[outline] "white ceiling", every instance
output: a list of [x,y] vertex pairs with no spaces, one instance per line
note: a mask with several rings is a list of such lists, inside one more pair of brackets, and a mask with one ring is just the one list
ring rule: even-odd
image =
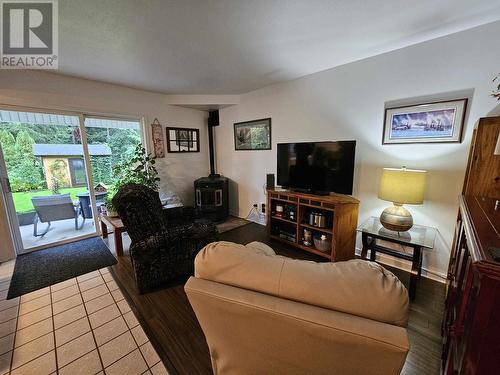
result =
[[295,78],[490,22],[500,20],[500,0],[263,0],[59,0],[59,73],[114,83],[160,92],[182,94],[239,94],[274,83]]

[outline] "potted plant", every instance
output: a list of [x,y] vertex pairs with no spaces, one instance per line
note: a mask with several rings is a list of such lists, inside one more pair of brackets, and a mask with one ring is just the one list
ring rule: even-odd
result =
[[108,193],[105,199],[105,206],[109,217],[117,217],[118,215],[111,201],[121,186],[130,183],[134,183],[144,185],[158,192],[159,187],[158,184],[160,180],[158,176],[158,172],[155,167],[156,158],[147,153],[144,147],[139,143],[130,157],[119,163],[113,166],[113,174],[116,182],[108,189]]

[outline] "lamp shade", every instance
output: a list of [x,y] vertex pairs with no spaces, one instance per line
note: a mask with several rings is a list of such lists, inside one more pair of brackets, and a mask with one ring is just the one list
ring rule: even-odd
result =
[[496,147],[495,148],[494,155],[500,155],[500,132],[497,139]]
[[426,174],[426,171],[420,170],[413,170],[404,168],[400,169],[390,168],[384,168],[383,171],[378,196],[380,199],[399,204],[423,204]]

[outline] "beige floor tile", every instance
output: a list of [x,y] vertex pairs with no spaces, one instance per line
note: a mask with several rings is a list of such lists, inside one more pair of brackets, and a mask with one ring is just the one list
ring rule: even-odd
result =
[[155,375],[168,375],[168,372],[162,362],[157,363],[159,364],[154,365],[151,369],[152,374]]
[[52,303],[55,303],[59,301],[63,300],[72,296],[79,293],[80,292],[79,290],[78,285],[75,284],[63,289],[52,292]]
[[143,373],[148,369],[146,364],[139,351],[140,350],[135,350],[109,367],[105,369],[107,375],[121,375],[125,374],[130,375],[138,375]]
[[148,340],[148,338],[143,329],[140,325],[131,329],[131,331],[138,345],[140,346],[147,342]]
[[80,357],[90,352],[95,349],[95,343],[91,332],[83,335],[74,340],[69,342],[64,345],[57,348],[57,355],[59,367],[62,367],[70,363]]
[[106,307],[115,303],[110,293],[107,293],[103,295],[87,302],[85,304],[87,311],[88,314],[91,314],[105,307]]
[[21,303],[19,306],[19,314],[20,316],[34,311],[50,304],[51,300],[50,295],[46,295],[42,296],[27,302]]
[[107,285],[110,291],[113,291],[119,289],[119,288],[115,281],[113,280],[105,283],[107,284]]
[[46,288],[39,289],[21,296],[21,303],[30,301],[32,300],[48,294],[50,293],[50,287],[44,287]]
[[91,289],[102,284],[104,284],[104,280],[100,275],[98,276],[88,280],[82,281],[84,282],[79,282],[79,285],[81,292]]
[[0,323],[0,337],[2,337],[14,332],[16,329],[16,319],[13,319],[3,323]]
[[90,331],[90,327],[87,316],[71,323],[55,331],[56,342],[56,346],[58,347]]
[[129,305],[126,300],[122,300],[118,302],[117,303],[118,307],[120,310],[122,314],[124,314],[130,311],[131,311],[131,309]]
[[79,305],[73,308],[72,308],[54,316],[54,321],[55,329],[58,329],[74,321],[86,316],[86,313],[83,305]]
[[107,267],[105,268],[103,268],[99,270],[102,275],[104,275],[110,273],[109,268]]
[[76,284],[76,278],[72,278],[50,286],[52,292],[54,292],[68,287]]
[[13,348],[14,340],[14,333],[10,333],[12,334],[0,338],[0,355],[6,353],[6,352],[10,352]]
[[13,306],[13,307],[6,309],[0,312],[0,323],[2,323],[12,319],[16,318],[18,313],[18,306]]
[[58,314],[64,311],[74,307],[83,303],[82,296],[78,293],[68,298],[62,300],[55,303],[53,303],[53,311],[54,315]]
[[127,324],[129,327],[131,329],[136,326],[140,324],[132,311],[129,312],[123,315]]
[[0,301],[0,311],[19,305],[20,298],[18,297],[8,300]]
[[114,279],[110,272],[106,273],[102,275],[103,279],[107,282],[114,281]]
[[0,301],[3,300],[5,300],[7,296],[8,292],[8,290],[2,290],[4,291],[0,291]]
[[54,340],[53,333],[50,333],[31,341],[22,346],[18,347],[14,351],[12,366],[13,369],[19,367],[32,360],[46,353],[54,348]]
[[109,341],[122,334],[128,330],[128,328],[122,316],[118,317],[103,325],[102,325],[94,330],[94,334],[98,347]]
[[88,280],[95,277],[100,276],[100,274],[99,270],[94,270],[96,271],[93,271],[83,275],[77,277],[78,282],[82,282],[86,280]]
[[8,352],[0,356],[0,375],[2,375],[8,373],[10,369],[11,358],[12,356],[12,352]]
[[156,351],[153,347],[151,343],[152,342],[148,342],[141,346],[140,349],[149,367],[151,367],[160,361],[160,359]]
[[56,366],[55,351],[53,350],[40,357],[12,371],[10,375],[47,375],[52,373],[56,370]]
[[99,347],[99,350],[103,364],[106,367],[138,348],[132,336],[129,331],[128,331],[123,334],[117,337],[105,344]]
[[122,293],[119,289],[117,289],[111,292],[111,293],[113,297],[116,302],[120,301],[124,299],[124,295]]
[[28,326],[43,320],[47,318],[52,316],[52,309],[50,305],[49,305],[42,308],[22,316],[19,316],[18,321],[18,330],[25,328]]
[[16,333],[15,343],[15,347],[18,347],[27,343],[35,339],[43,336],[53,331],[53,325],[52,318],[50,317],[27,327],[19,330]]
[[95,329],[100,326],[121,315],[115,303],[98,311],[90,315],[89,316],[90,322],[93,329]]
[[88,301],[96,298],[109,292],[108,288],[103,284],[88,290],[82,293],[82,296],[84,301]]
[[[70,363],[64,367],[59,370],[59,375],[92,375],[97,373],[102,370],[102,367],[97,350],[95,350]],[[126,375],[125,373],[121,375]]]

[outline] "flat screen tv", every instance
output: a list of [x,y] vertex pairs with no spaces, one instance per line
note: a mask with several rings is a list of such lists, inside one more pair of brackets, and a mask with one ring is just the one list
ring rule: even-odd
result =
[[277,145],[277,183],[284,188],[319,194],[326,194],[330,192],[352,195],[355,158],[355,151],[356,141],[330,141],[324,142],[282,143]]

